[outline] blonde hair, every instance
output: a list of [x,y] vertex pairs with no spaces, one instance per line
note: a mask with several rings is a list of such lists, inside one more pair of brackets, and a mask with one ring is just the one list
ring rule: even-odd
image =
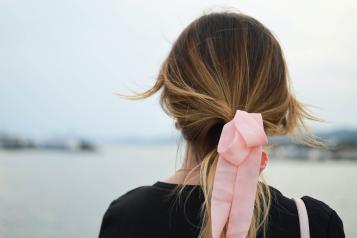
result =
[[[147,98],[162,89],[160,97],[160,104],[164,111],[175,120],[176,128],[181,131],[183,137],[193,152],[200,171],[200,183],[205,198],[202,207],[202,224],[198,238],[211,238],[211,228],[210,201],[214,176],[218,157],[217,148],[218,141],[224,124],[232,119],[237,109],[261,113],[263,118],[265,131],[268,136],[292,134],[296,132],[309,132],[304,122],[305,119],[317,120],[294,96],[290,87],[287,69],[281,48],[278,42],[271,32],[262,24],[252,17],[239,13],[227,11],[222,11],[202,15],[187,26],[174,43],[171,50],[161,66],[157,79],[153,87],[146,91],[132,96],[120,95],[128,99],[134,100]],[[248,237],[253,238],[260,232],[266,233],[271,196],[269,187],[262,179],[258,184],[253,218],[249,231]],[[313,144],[317,141],[307,133],[308,143]],[[223,231],[221,237],[225,237]]]

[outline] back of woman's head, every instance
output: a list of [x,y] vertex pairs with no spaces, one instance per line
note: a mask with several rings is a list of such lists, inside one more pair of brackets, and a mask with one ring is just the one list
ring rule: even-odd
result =
[[[173,45],[171,50],[162,65],[155,85],[146,92],[126,98],[133,99],[140,99],[148,97],[162,89],[160,103],[166,113],[175,119],[176,128],[180,130],[200,168],[200,178],[205,197],[203,224],[200,237],[210,237],[210,199],[215,168],[217,161],[217,146],[223,126],[234,117],[236,110],[261,113],[264,123],[264,128],[267,135],[284,135],[305,129],[304,118],[314,119],[295,98],[291,91],[289,83],[287,70],[281,47],[271,32],[262,24],[253,18],[243,14],[232,12],[219,12],[204,15],[195,20],[185,28]],[[249,236],[254,237],[261,226],[266,224],[269,205],[269,193],[261,182],[258,186],[258,191],[253,221],[250,229]]]

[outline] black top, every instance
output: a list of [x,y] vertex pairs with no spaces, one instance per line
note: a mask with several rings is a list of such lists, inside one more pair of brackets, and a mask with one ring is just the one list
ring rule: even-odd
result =
[[[100,229],[99,238],[141,238],[145,237],[162,238],[196,238],[199,232],[200,224],[200,209],[203,202],[203,194],[200,186],[188,185],[184,190],[181,197],[175,196],[170,196],[170,191],[177,185],[159,181],[150,186],[142,186],[131,190],[112,202],[104,215]],[[268,230],[268,237],[281,238],[300,238],[298,214],[294,200],[286,197],[277,189],[270,187],[272,195],[272,203],[270,211]],[[343,228],[343,224],[336,212],[323,202],[308,196],[301,197],[306,206],[308,213],[311,238],[340,238],[345,237]],[[192,188],[192,193],[188,196]],[[257,237],[263,237],[261,234]]]

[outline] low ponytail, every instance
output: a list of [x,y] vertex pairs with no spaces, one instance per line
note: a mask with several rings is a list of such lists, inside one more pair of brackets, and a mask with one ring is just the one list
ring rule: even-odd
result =
[[[211,200],[213,187],[213,183],[218,160],[218,153],[216,149],[214,149],[205,156],[202,161],[200,167],[200,184],[205,198],[204,202],[202,206],[202,227],[199,234],[198,238],[206,238],[211,237],[212,232],[211,228]],[[248,238],[255,238],[260,228],[265,235],[267,231],[267,227],[264,225],[268,223],[268,213],[270,206],[271,194],[268,185],[264,181],[262,177],[261,180],[257,185],[257,192],[255,202],[252,222],[248,234]],[[227,227],[225,227],[222,233],[221,237],[224,238],[225,230],[226,232]]]

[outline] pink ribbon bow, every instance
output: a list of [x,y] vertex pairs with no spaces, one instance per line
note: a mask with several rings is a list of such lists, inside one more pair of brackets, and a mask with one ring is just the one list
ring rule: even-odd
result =
[[246,238],[251,222],[253,214],[257,185],[260,172],[265,168],[268,158],[267,154],[262,147],[268,143],[267,137],[264,130],[262,117],[260,113],[249,113],[245,111],[237,110],[233,119],[224,125],[218,145],[218,149],[219,157],[214,179],[211,201],[212,234],[213,238],[219,238],[224,227],[228,220],[226,238]]

